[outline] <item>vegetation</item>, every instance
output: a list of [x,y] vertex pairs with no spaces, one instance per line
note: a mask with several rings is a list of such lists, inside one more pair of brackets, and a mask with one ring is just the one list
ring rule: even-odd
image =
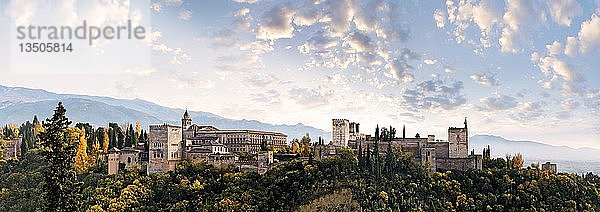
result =
[[[41,145],[31,149],[20,159],[0,163],[0,211],[29,211],[52,210],[95,211],[215,211],[313,211],[317,210],[337,211],[467,211],[592,211],[600,209],[600,177],[590,173],[584,176],[561,173],[556,174],[543,171],[536,166],[522,168],[522,156],[491,159],[486,157],[483,170],[428,172],[426,168],[413,163],[411,157],[398,150],[372,151],[367,146],[366,154],[356,154],[346,149],[334,157],[311,161],[294,160],[278,164],[263,175],[253,172],[239,172],[234,167],[182,161],[173,172],[145,175],[143,170],[133,169],[114,175],[96,172],[99,168],[90,168],[88,172],[79,170],[79,161],[90,161],[90,141],[100,144],[107,140],[115,145],[119,144],[118,125],[95,131],[69,129],[63,108],[60,104],[52,118],[43,123],[44,132],[39,134]],[[133,131],[140,139],[142,132],[136,127],[127,127],[123,134],[123,145],[129,143],[124,140]],[[396,132],[382,129],[382,137],[376,132],[376,138],[383,140]],[[88,160],[78,151],[87,151]],[[95,139],[90,139],[91,134],[95,134]]]

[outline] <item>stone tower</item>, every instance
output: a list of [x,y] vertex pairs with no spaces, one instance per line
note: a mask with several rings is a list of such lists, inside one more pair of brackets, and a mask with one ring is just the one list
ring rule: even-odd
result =
[[192,120],[189,114],[187,109],[186,109],[183,115],[182,122],[182,128],[184,131],[187,130],[188,127],[191,126],[192,122]]
[[466,117],[464,123],[464,128],[449,127],[448,131],[449,153],[449,158],[467,158],[468,156],[468,135],[467,122]]
[[187,136],[186,135],[187,130],[192,124],[192,120],[189,114],[187,109],[186,109],[183,115],[181,122],[182,132],[181,137],[182,141],[183,151],[181,154],[184,159],[187,155],[186,154],[188,146],[188,144],[186,141]]
[[345,147],[347,147],[348,144],[348,140],[350,139],[350,125],[349,120],[345,119],[332,119],[332,141],[334,146]]
[[114,174],[118,174],[119,170],[119,154],[120,150],[114,147],[112,147],[112,148],[108,150],[108,174],[110,175]]

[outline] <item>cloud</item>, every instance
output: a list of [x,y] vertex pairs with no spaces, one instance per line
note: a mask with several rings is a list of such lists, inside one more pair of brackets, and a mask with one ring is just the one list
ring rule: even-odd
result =
[[423,60],[423,64],[424,63],[428,65],[433,65],[437,63],[437,60],[428,59],[424,59],[426,60]]
[[192,15],[192,11],[185,9],[187,10],[183,10],[179,13],[178,18],[181,20],[187,21],[191,19]]
[[[405,58],[406,49],[404,43],[409,37],[409,32],[404,26],[403,9],[393,1],[370,1],[366,2],[350,0],[324,1],[305,0],[278,4],[273,6],[264,4],[264,9],[261,16],[248,26],[256,26],[251,31],[255,33],[256,39],[269,41],[272,45],[276,45],[279,39],[293,38],[300,43],[296,48],[300,53],[307,57],[304,64],[300,69],[305,70],[320,68],[346,70],[354,67],[372,74],[379,72],[385,76],[404,82],[411,82],[413,68],[409,64],[413,58]],[[250,13],[255,10],[244,11],[244,14]],[[302,38],[295,35],[301,34]]]
[[532,23],[535,21],[542,21],[545,19],[543,11],[538,11],[534,5],[534,2],[529,0],[508,0],[506,3],[506,11],[504,14],[503,19],[505,26],[502,30],[502,33],[499,42],[501,46],[501,51],[515,53],[521,50],[518,46],[517,40],[520,36],[522,26]]
[[569,56],[573,57],[577,54],[578,46],[578,41],[576,37],[568,36],[567,38],[567,42],[565,47],[564,54]]
[[471,79],[477,83],[484,85],[491,86],[499,86],[500,84],[500,83],[496,77],[496,74],[490,73],[484,73],[482,74],[474,74],[470,76]]
[[248,8],[242,8],[234,13],[235,20],[234,21],[234,25],[236,29],[241,30],[250,28],[252,19],[249,14],[250,13],[250,9]]
[[580,50],[582,53],[586,53],[591,52],[597,49],[600,45],[600,17],[596,12],[589,20],[585,21],[581,24],[581,28],[578,34],[579,44]]
[[294,28],[292,25],[292,16],[294,15],[294,11],[289,5],[283,4],[274,7],[265,12],[261,17],[260,24],[257,33],[256,37],[260,39],[271,39],[290,38],[293,36]]
[[537,60],[537,64],[540,69],[544,75],[550,78],[550,81],[547,81],[544,85],[544,87],[548,88],[552,87],[550,83],[561,80],[563,83],[562,90],[568,93],[579,93],[583,92],[583,83],[585,79],[574,67],[563,60],[557,58],[553,56],[544,56],[546,57],[541,57]]
[[280,98],[281,94],[276,90],[271,90],[273,89],[262,92],[251,93],[251,99],[255,101],[263,103],[271,107],[275,104],[277,104],[281,102]]
[[315,32],[305,43],[299,46],[298,45],[298,49],[301,53],[308,54],[312,52],[321,51],[324,49],[328,49],[328,48],[336,46],[338,43],[338,39],[334,38],[329,35],[324,30],[320,30],[316,32]]
[[244,3],[253,4],[258,2],[261,0],[232,0],[235,2],[240,3]]
[[128,73],[132,73],[138,76],[149,76],[151,74],[156,72],[156,69],[154,68],[138,68],[136,69],[126,69],[125,72]]
[[235,45],[239,39],[236,35],[236,34],[233,30],[224,28],[213,33],[211,33],[211,38],[212,42],[211,47],[216,49],[224,47],[231,47]]
[[116,81],[115,84],[115,89],[117,90],[117,94],[122,97],[130,98],[135,96],[135,93],[137,93],[138,89],[133,85],[124,81]]
[[197,72],[191,72],[191,73],[179,71],[170,71],[168,75],[168,80],[174,83],[176,87],[181,88],[194,88],[207,89],[212,88],[215,86],[213,82],[209,79],[207,79],[203,77]]
[[410,109],[415,111],[437,109],[451,110],[466,103],[466,99],[463,93],[462,95],[463,85],[463,81],[457,81],[452,83],[448,83],[438,79],[433,80],[425,81],[417,84],[414,89],[408,89],[403,92],[402,95],[403,104],[406,104]]
[[150,8],[156,12],[160,12],[163,10],[165,6],[180,6],[183,2],[183,0],[152,0],[152,2],[150,6]]
[[561,106],[564,110],[573,110],[577,108],[580,104],[580,103],[573,99],[569,98],[570,99],[565,99],[560,102]]
[[591,110],[592,114],[595,114],[596,116],[600,116],[600,91],[599,89],[595,89],[593,90],[589,90],[585,96],[584,103],[584,104],[587,108]]
[[479,109],[485,111],[495,111],[506,110],[514,108],[518,105],[516,98],[510,96],[499,94],[495,95],[497,96],[491,97],[485,97],[480,99],[480,102],[483,103],[483,106],[480,106]]
[[357,52],[367,52],[372,51],[374,50],[374,46],[372,41],[370,37],[359,31],[355,31],[350,33],[349,33],[347,37],[344,40],[344,44],[348,45],[350,47]]
[[533,102],[529,101],[530,102],[522,102],[518,104],[518,110],[519,111],[508,114],[510,115],[508,116],[514,120],[522,122],[530,122],[538,119],[545,116],[545,108],[547,104],[545,102],[541,101],[537,102]]
[[253,86],[255,87],[262,88],[267,86],[279,80],[274,76],[270,74],[260,73],[256,73],[246,77],[246,82],[247,82]]
[[293,88],[287,91],[290,98],[299,104],[308,107],[313,107],[323,105],[328,103],[332,97],[334,92],[333,90],[326,90],[321,87],[317,88]]
[[570,26],[573,18],[581,14],[582,10],[581,6],[574,0],[549,0],[548,3],[549,8],[552,19],[558,24],[566,26]]
[[407,60],[395,58],[386,66],[390,69],[391,74],[393,78],[401,82],[411,82],[414,80],[414,76],[411,72],[414,68],[405,61]]
[[546,45],[546,48],[549,54],[552,55],[557,55],[561,54],[562,50],[562,46],[560,42],[559,41],[555,41],[551,44]]
[[446,15],[442,10],[436,9],[433,16],[437,27],[440,28],[441,28],[445,27],[446,21]]

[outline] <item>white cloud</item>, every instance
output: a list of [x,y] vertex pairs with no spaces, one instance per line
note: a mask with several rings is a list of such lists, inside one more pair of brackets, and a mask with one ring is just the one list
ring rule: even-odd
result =
[[573,18],[581,14],[582,10],[581,6],[574,0],[549,0],[548,3],[551,16],[554,21],[559,24],[566,26],[570,26]]
[[503,28],[501,36],[499,40],[501,47],[501,52],[508,52],[515,53],[521,50],[518,43],[519,41],[521,31],[521,27],[536,22],[543,22],[545,19],[545,15],[542,11],[536,10],[536,8],[533,1],[527,0],[508,0],[506,3],[506,11],[503,17],[505,27]]
[[446,15],[442,10],[436,9],[433,16],[437,27],[439,28],[443,28],[445,26],[446,22]]
[[510,114],[510,117],[515,120],[525,122],[530,122],[534,120],[536,120],[544,116],[545,116],[545,109],[546,103],[541,101],[539,102],[534,102],[528,101],[530,102],[522,102],[518,104],[518,111]]
[[234,24],[236,28],[241,30],[248,29],[251,25],[252,18],[250,16],[250,9],[248,8],[242,8],[234,13],[234,15],[235,19]]
[[334,38],[329,35],[323,30],[318,30],[320,31],[315,32],[305,43],[299,46],[298,45],[298,49],[301,53],[308,54],[312,52],[318,51],[322,51],[324,49],[328,49],[328,48],[336,46],[338,43],[338,39]]
[[514,108],[518,105],[516,98],[509,96],[501,94],[497,94],[496,96],[492,97],[485,97],[480,99],[480,102],[484,104],[483,106],[479,107],[480,110],[489,111],[493,111],[506,110]]
[[387,67],[390,71],[393,78],[401,82],[412,82],[414,79],[414,75],[410,72],[413,68],[412,66],[408,64],[405,60],[399,59],[395,58],[397,59],[393,59],[390,63],[388,63]]
[[428,65],[433,65],[437,63],[437,60],[427,59],[426,58],[423,62]]
[[372,51],[374,50],[374,46],[370,37],[364,34],[359,31],[355,31],[350,33],[349,33],[347,37],[344,40],[344,44],[345,44],[349,45],[352,49],[358,52]]
[[256,37],[260,39],[271,39],[290,38],[293,36],[294,28],[292,25],[292,17],[294,14],[294,10],[287,5],[280,5],[272,8],[266,12],[262,15],[260,24],[257,33]]
[[568,36],[564,52],[564,54],[569,56],[573,57],[577,54],[578,46],[578,41],[576,37]]
[[403,92],[402,97],[403,103],[413,111],[436,109],[452,110],[466,103],[466,98],[462,93],[463,85],[462,81],[458,81],[450,83],[438,79],[434,80],[431,80],[418,83],[414,89],[408,89]]
[[557,58],[553,56],[547,56],[543,57],[539,57],[537,64],[544,75],[550,78],[550,81],[544,82],[544,88],[553,88],[552,83],[562,79],[563,84],[562,89],[564,92],[571,93],[579,93],[583,92],[583,82],[586,80],[581,75],[574,67],[563,60]]
[[185,9],[187,10],[183,10],[179,13],[178,18],[181,20],[187,21],[191,19],[192,15],[192,11]]
[[552,55],[557,55],[561,53],[562,51],[562,46],[560,42],[559,41],[555,41],[551,44],[546,45],[546,48],[549,54]]
[[328,104],[334,93],[334,90],[328,90],[320,87],[318,88],[293,88],[288,90],[288,94],[291,99],[295,101],[299,104],[306,107],[312,107]]
[[270,74],[260,73],[254,73],[256,74],[252,74],[246,77],[246,82],[250,83],[252,86],[262,88],[275,82],[279,80],[274,76]]
[[597,49],[600,45],[600,16],[597,14],[593,14],[591,18],[581,24],[581,29],[578,34],[580,50],[582,53],[586,53],[591,52]]
[[561,107],[566,110],[573,110],[577,108],[580,104],[580,103],[573,99],[569,98],[570,99],[565,99],[561,101]]
[[332,34],[339,36],[343,35],[350,28],[350,24],[352,19],[355,12],[355,7],[353,1],[347,0],[340,0],[336,1],[329,1],[328,3],[331,9],[331,13],[328,14],[326,18],[330,20],[330,24],[329,26]]
[[484,73],[482,74],[474,74],[470,76],[471,79],[477,83],[484,85],[491,86],[499,86],[500,84],[499,80],[496,78],[496,74],[490,73]]
[[207,89],[212,88],[216,85],[209,79],[207,79],[201,75],[199,73],[195,72],[190,73],[181,71],[170,71],[168,75],[168,80],[169,80],[174,83],[176,87],[181,88],[194,88]]
[[239,39],[234,31],[230,29],[222,29],[210,34],[212,42],[211,47],[216,49],[218,48],[227,47],[231,47],[235,45]]

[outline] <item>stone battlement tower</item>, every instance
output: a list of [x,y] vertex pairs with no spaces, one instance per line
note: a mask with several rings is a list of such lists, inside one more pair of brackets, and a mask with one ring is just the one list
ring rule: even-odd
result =
[[467,120],[465,116],[464,127],[464,128],[449,127],[448,131],[449,153],[449,158],[467,158],[468,156],[468,135]]

